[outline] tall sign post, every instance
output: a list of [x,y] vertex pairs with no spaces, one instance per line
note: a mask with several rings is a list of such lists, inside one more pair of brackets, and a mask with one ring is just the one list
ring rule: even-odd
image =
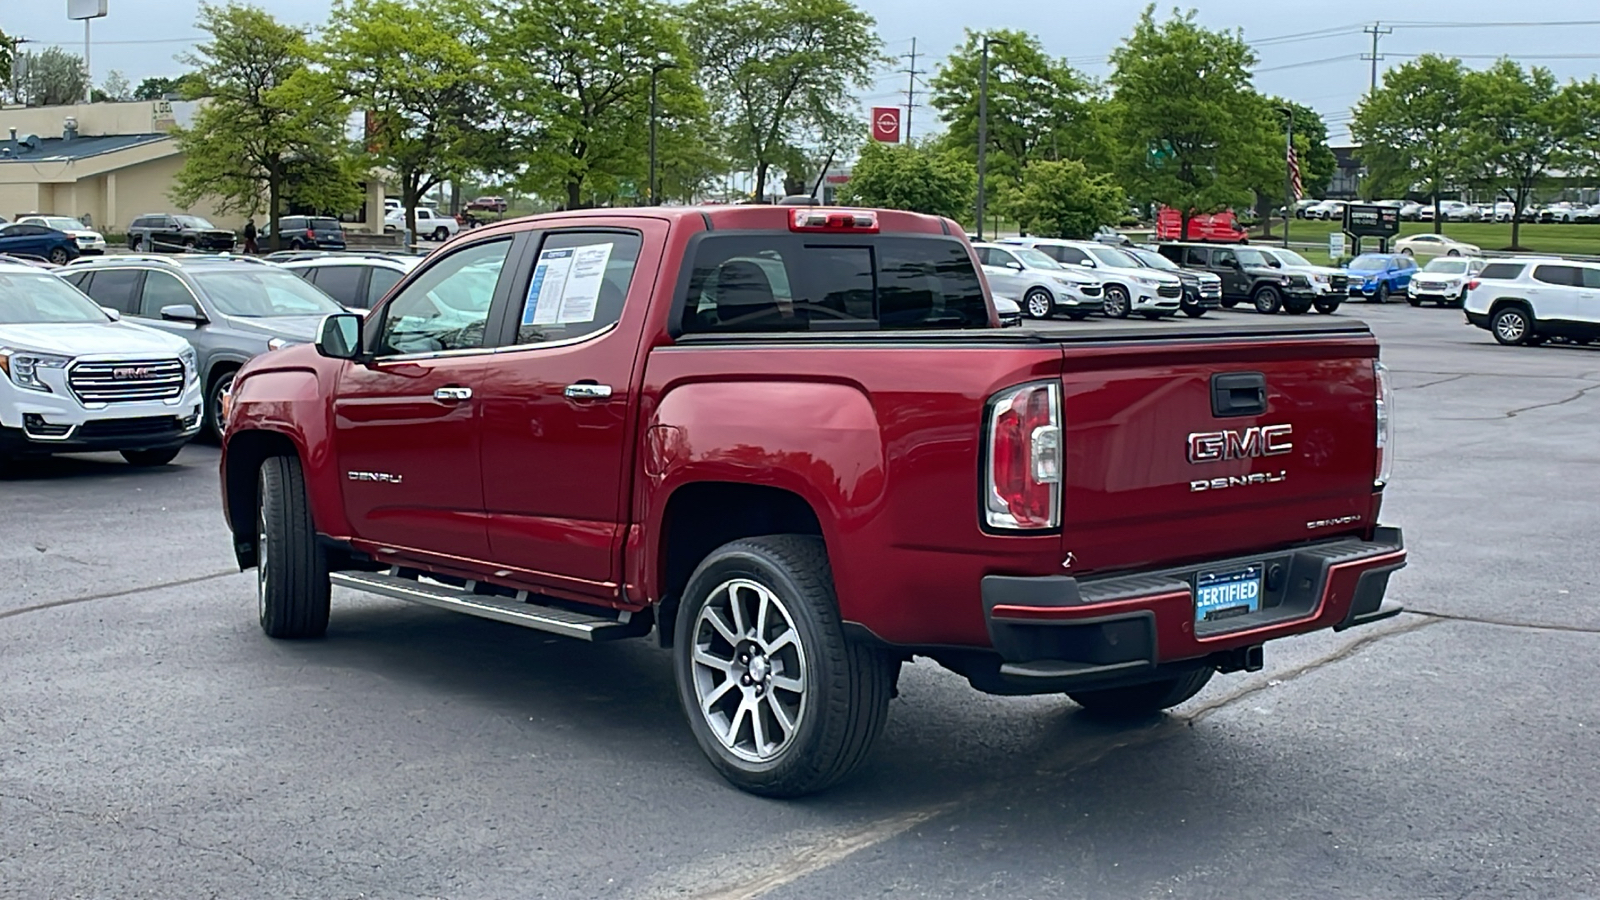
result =
[[1394,207],[1363,204],[1348,204],[1345,208],[1343,226],[1343,231],[1355,239],[1354,253],[1361,253],[1361,237],[1375,237],[1380,239],[1380,252],[1387,252],[1389,239],[1398,234],[1400,230],[1399,209]]
[[67,0],[67,17],[71,20],[82,20],[84,24],[84,72],[85,84],[83,102],[88,103],[92,101],[91,32],[92,19],[104,17],[108,14],[108,0]]

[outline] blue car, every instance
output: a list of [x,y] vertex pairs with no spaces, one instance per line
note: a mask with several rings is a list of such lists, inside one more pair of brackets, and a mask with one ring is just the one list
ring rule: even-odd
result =
[[29,256],[48,260],[57,265],[64,265],[81,255],[76,239],[60,231],[34,224],[11,224],[0,228],[0,254]]
[[1404,297],[1412,276],[1418,269],[1416,262],[1409,256],[1402,254],[1369,253],[1361,255],[1353,259],[1346,269],[1349,279],[1349,293],[1352,298],[1361,297],[1376,303],[1385,303],[1393,294]]

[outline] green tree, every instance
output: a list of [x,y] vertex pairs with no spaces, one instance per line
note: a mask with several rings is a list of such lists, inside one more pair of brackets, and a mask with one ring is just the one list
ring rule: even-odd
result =
[[1002,208],[1028,233],[1044,237],[1087,239],[1101,226],[1117,223],[1126,207],[1126,196],[1107,174],[1093,174],[1082,161],[1070,160],[1040,160],[1030,162],[1024,169],[1019,184],[1004,191],[1000,197]]
[[0,29],[0,88],[9,91],[16,52],[16,40]]
[[[1463,79],[1464,112],[1467,130],[1462,150],[1472,181],[1493,190],[1495,195],[1511,201],[1517,211],[1523,209],[1533,191],[1546,179],[1552,166],[1566,158],[1569,138],[1563,127],[1561,89],[1551,71],[1538,66],[1527,70],[1512,60],[1503,58],[1485,71],[1467,73]],[[1519,248],[1520,216],[1512,216],[1511,249]]]
[[928,143],[906,146],[867,142],[851,170],[851,177],[841,190],[841,202],[854,205],[906,210],[957,219],[969,214],[976,187],[976,171],[973,165],[958,154],[940,150]]
[[990,38],[988,89],[988,155],[986,161],[989,183],[1018,185],[1024,167],[1032,160],[1103,157],[1089,99],[1087,80],[1064,60],[1049,57],[1037,37],[1026,32],[1005,30],[978,32],[967,30],[965,42],[940,67],[930,84],[932,105],[946,126],[945,147],[963,151],[967,159],[976,161],[980,69],[982,65],[982,40]]
[[526,136],[520,153],[527,163],[520,185],[539,194],[564,197],[567,208],[580,207],[584,194],[615,194],[624,182],[633,183],[637,197],[647,194],[651,72],[656,74],[659,161],[670,143],[672,152],[694,153],[692,138],[706,134],[706,108],[693,76],[693,61],[675,19],[656,0],[551,0],[537,4],[513,2],[502,3],[490,19],[495,24],[493,46],[505,51],[498,59],[498,89],[512,131]]
[[[1268,105],[1279,112],[1277,139],[1281,147],[1284,140],[1284,125],[1292,119],[1295,150],[1300,167],[1303,189],[1307,197],[1319,197],[1325,194],[1337,167],[1337,161],[1328,144],[1326,124],[1321,114],[1310,107],[1293,101],[1274,97],[1268,99]],[[1270,187],[1276,190],[1269,196],[1277,196],[1282,190],[1282,183]],[[1282,115],[1282,109],[1290,110],[1289,118]]]
[[124,75],[116,70],[112,70],[100,87],[93,89],[91,97],[94,102],[123,102],[132,99],[132,88]]
[[482,62],[488,56],[487,39],[473,3],[457,0],[336,0],[320,49],[328,80],[355,109],[365,112],[370,126],[366,149],[372,162],[393,172],[398,179],[407,229],[415,233],[415,205],[432,188],[471,172],[498,169],[506,143],[486,127],[493,110],[489,98],[490,71]]
[[1118,113],[1119,165],[1123,182],[1139,200],[1158,202],[1179,210],[1185,231],[1191,216],[1250,204],[1255,190],[1271,183],[1275,172],[1281,184],[1282,137],[1269,105],[1253,88],[1250,71],[1257,58],[1238,32],[1209,31],[1196,23],[1193,11],[1156,22],[1153,5],[1145,9],[1132,34],[1112,53],[1114,101]]
[[[148,77],[141,81],[132,91],[132,99],[146,101],[161,100],[169,94],[184,95],[185,77]],[[189,83],[197,85],[197,79],[188,79]]]
[[873,18],[846,0],[690,0],[680,11],[690,46],[699,64],[700,76],[724,136],[724,148],[734,162],[754,171],[757,195],[764,194],[771,170],[804,142],[843,150],[860,130],[860,111],[854,103],[853,91],[870,83],[875,64],[883,60]]
[[1574,173],[1591,178],[1600,177],[1600,80],[1592,77],[1584,81],[1569,83],[1553,101],[1552,110],[1567,148],[1567,164]]
[[179,206],[190,207],[204,197],[214,198],[218,211],[253,215],[265,211],[270,232],[277,241],[279,217],[289,202],[326,210],[346,209],[360,201],[355,175],[344,152],[344,125],[348,110],[330,84],[307,70],[311,52],[302,33],[259,8],[236,3],[220,6],[201,4],[197,27],[209,36],[186,59],[208,86],[210,101],[199,109],[191,126],[174,133],[185,158],[170,195]]
[[1443,216],[1438,213],[1441,192],[1459,189],[1472,172],[1463,147],[1471,127],[1464,113],[1466,70],[1459,60],[1426,55],[1386,71],[1381,86],[1367,95],[1355,108],[1351,128],[1352,136],[1362,145],[1361,158],[1378,190],[1423,191],[1432,196],[1435,205],[1434,232],[1441,232]]
[[87,80],[82,57],[57,47],[48,47],[36,53],[30,52],[20,54],[21,76],[17,80],[20,101],[30,106],[49,106],[75,104],[83,100],[86,92]]

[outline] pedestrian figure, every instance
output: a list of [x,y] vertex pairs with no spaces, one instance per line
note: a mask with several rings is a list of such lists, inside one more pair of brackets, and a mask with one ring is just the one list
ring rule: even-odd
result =
[[250,218],[245,225],[243,233],[244,237],[244,253],[253,255],[258,252],[256,240],[258,232],[255,224],[253,218]]

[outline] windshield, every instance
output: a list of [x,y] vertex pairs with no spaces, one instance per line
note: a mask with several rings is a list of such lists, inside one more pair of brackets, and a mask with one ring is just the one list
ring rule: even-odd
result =
[[346,311],[328,296],[288,270],[251,266],[248,271],[234,270],[196,272],[193,277],[223,314],[236,317],[263,318],[322,315]]
[[74,323],[107,323],[109,319],[103,310],[83,294],[58,277],[49,274],[13,273],[0,273],[0,324],[12,325]]
[[1170,260],[1156,252],[1140,249],[1128,249],[1126,253],[1145,265],[1152,268],[1175,270],[1181,268]]
[[1036,249],[1030,248],[1015,248],[1010,250],[1030,268],[1053,269],[1058,269],[1062,268],[1058,261]]
[[1467,274],[1469,264],[1467,260],[1459,259],[1438,258],[1427,264],[1423,271],[1432,273],[1455,274]]
[[45,217],[38,221],[46,227],[61,231],[82,230],[84,227],[82,223],[68,217]]
[[1355,259],[1350,263],[1349,268],[1354,271],[1381,271],[1387,268],[1387,259],[1383,257],[1363,256]]
[[1294,251],[1281,249],[1275,249],[1272,252],[1281,262],[1288,266],[1301,267],[1313,267],[1312,263]]
[[1091,246],[1083,248],[1102,264],[1110,267],[1125,268],[1137,268],[1141,267],[1138,262],[1119,249],[1108,247]]
[[1271,267],[1272,263],[1261,250],[1240,248],[1236,250],[1238,261],[1244,266],[1265,267]]
[[216,226],[204,218],[194,216],[180,215],[173,218],[183,227],[198,230],[216,230]]

